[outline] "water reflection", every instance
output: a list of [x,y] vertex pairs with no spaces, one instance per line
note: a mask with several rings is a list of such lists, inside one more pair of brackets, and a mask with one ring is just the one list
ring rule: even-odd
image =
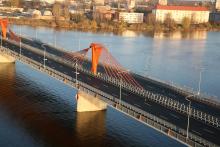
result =
[[15,64],[13,63],[1,63],[0,69],[0,73],[2,76],[6,76],[6,74],[8,79],[2,79],[0,80],[4,80],[4,81],[0,81],[0,83],[5,83],[3,82],[9,80],[12,82],[12,81],[15,77]]
[[[106,131],[105,125],[106,111],[101,111],[97,112],[85,112],[77,113],[76,118],[76,133],[78,137],[78,141],[82,143],[79,143],[84,146],[90,146],[92,142],[92,144],[98,146],[103,146],[104,144],[103,142],[105,137]],[[88,139],[92,141],[89,142],[87,141]],[[94,138],[96,139],[91,139]]]
[[155,40],[156,39],[177,39],[177,40],[185,38],[183,39],[191,39],[198,40],[202,40],[207,38],[207,31],[201,30],[197,31],[185,32],[178,31],[166,33],[162,32],[155,32],[153,36]]
[[[103,137],[105,134],[105,111],[98,112],[86,113],[76,113],[72,105],[70,104],[67,105],[60,97],[56,95],[49,89],[42,85],[38,87],[39,85],[21,74],[19,70],[17,72],[14,64],[1,64],[0,69],[0,109],[4,108],[6,111],[6,116],[10,116],[11,121],[15,122],[20,130],[14,135],[18,136],[22,136],[22,140],[25,136],[32,137],[27,139],[28,140],[34,140],[32,141],[28,141],[27,146],[73,146],[92,145],[99,146],[103,145],[102,143]],[[23,144],[27,140],[21,141],[20,138],[15,137],[10,139],[19,146],[25,145]],[[64,98],[67,96],[63,90],[62,94]],[[9,133],[12,129],[7,128]],[[9,143],[8,146],[13,145]],[[0,124],[0,128],[2,127],[1,123]],[[0,122],[2,122],[2,118]],[[3,144],[4,146],[7,144]]]

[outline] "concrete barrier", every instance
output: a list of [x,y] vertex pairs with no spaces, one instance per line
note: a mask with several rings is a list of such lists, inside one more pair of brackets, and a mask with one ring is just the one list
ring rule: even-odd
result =
[[90,94],[80,91],[79,90],[76,96],[77,100],[77,112],[82,112],[95,111],[106,110],[107,108],[107,104],[98,98]]
[[1,52],[0,55],[0,63],[14,63],[15,62],[15,58],[12,57],[8,55]]

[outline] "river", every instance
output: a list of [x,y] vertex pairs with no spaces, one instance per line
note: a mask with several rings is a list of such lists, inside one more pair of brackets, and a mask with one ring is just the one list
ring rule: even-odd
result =
[[[0,146],[29,146],[113,146],[183,146],[181,144],[169,138],[115,110],[109,107],[107,111],[98,112],[75,113],[76,106],[75,95],[76,91],[70,87],[53,79],[46,75],[38,72],[19,62],[15,64],[2,64],[0,67]],[[70,51],[76,51],[88,47],[91,42],[98,42],[104,44],[121,65],[132,71],[143,75],[150,76],[172,83],[177,83],[180,85],[193,88],[194,90],[198,90],[198,85],[200,70],[203,69],[201,87],[201,92],[216,96],[217,99],[220,98],[220,52],[219,48],[220,44],[220,32],[194,32],[187,34],[182,34],[178,32],[170,34],[146,34],[127,31],[121,35],[117,35],[110,33],[96,33],[65,30],[57,30],[45,28],[34,28],[26,26],[10,26],[14,31],[23,35],[39,39],[43,41],[66,49]]]

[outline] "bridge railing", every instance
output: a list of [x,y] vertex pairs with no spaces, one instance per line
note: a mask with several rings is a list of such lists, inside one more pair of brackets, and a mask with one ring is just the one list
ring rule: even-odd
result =
[[[119,107],[121,107],[120,110],[122,110],[128,114],[136,118],[138,118],[148,124],[155,127],[157,129],[159,124],[160,125],[172,130],[177,133],[186,136],[186,131],[183,129],[177,127],[177,126],[170,123],[160,118],[142,110],[136,107],[118,99],[91,86],[85,83],[78,81],[78,83],[76,86],[76,80],[70,76],[68,76],[47,66],[45,67],[47,68],[43,68],[43,64],[35,61],[31,59],[19,54],[5,48],[2,48],[1,50],[8,53],[10,55],[24,62],[29,65],[33,66],[34,68],[39,70],[45,72],[51,76],[57,78],[57,79],[76,87],[80,88],[80,89],[85,91],[86,90],[92,94],[97,96],[97,94],[99,95],[102,100],[107,102],[112,105],[116,103],[118,105],[120,101],[120,103]],[[191,133],[189,133],[189,137],[191,140],[195,140],[195,141],[208,146],[215,146],[215,145],[206,140]],[[142,117],[148,118],[146,120],[142,119]],[[157,124],[153,123],[152,123],[148,120],[151,120]],[[178,134],[177,136],[172,136],[178,138]],[[183,141],[187,143],[187,140]],[[123,109],[126,108],[126,110]]]
[[[194,99],[201,102],[212,105],[218,107],[220,107],[220,100],[215,96],[211,96],[207,94],[203,93],[201,93],[198,95],[196,91],[193,91],[193,89],[191,87],[181,86],[175,83],[171,82],[167,82],[156,78],[148,75],[149,76],[141,76],[143,78],[151,82],[162,85],[175,91],[186,96],[191,95],[196,95],[192,98]],[[139,76],[138,74],[134,73],[137,76]]]
[[[98,78],[115,85],[119,87],[121,83],[122,88],[126,89],[133,93],[137,94],[143,97],[144,98],[142,99],[147,98],[150,100],[160,104],[166,107],[182,113],[186,115],[188,115],[188,105],[183,104],[171,98],[161,95],[152,93],[152,92],[135,87],[124,82],[122,84],[118,79],[111,77],[99,75],[94,75],[91,71],[87,70],[80,66],[78,67],[77,67],[79,71],[83,72],[90,75],[90,76]],[[196,108],[191,108],[192,115],[190,115],[196,119],[202,120],[206,123],[219,127],[220,126],[220,122],[219,118],[216,117],[208,114],[204,112],[194,109]],[[46,58],[50,59],[62,64],[69,66],[69,67],[76,68],[74,64],[73,63],[55,55],[47,52],[46,54]],[[40,50],[25,44],[22,44],[22,46],[29,50],[38,54],[42,56],[44,55],[44,51]],[[18,43],[13,41],[7,40],[9,42],[19,45]]]

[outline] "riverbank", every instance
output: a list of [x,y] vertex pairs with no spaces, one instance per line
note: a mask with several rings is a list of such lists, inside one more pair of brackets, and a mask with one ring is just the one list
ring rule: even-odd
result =
[[99,22],[99,23],[93,20],[86,19],[78,22],[62,20],[46,20],[42,19],[22,18],[18,18],[20,19],[14,18],[9,18],[9,22],[12,24],[21,25],[27,25],[35,27],[41,26],[46,27],[61,28],[70,29],[80,29],[86,31],[98,31],[111,32],[118,33],[122,32],[126,30],[138,31],[147,32],[163,32],[182,31],[187,32],[200,30],[211,31],[220,31],[220,24],[212,24],[208,23],[193,25],[187,28],[185,28],[181,25],[173,24],[175,25],[168,26],[165,24],[156,23],[154,24],[148,24],[144,23],[140,24],[128,24],[124,22],[112,22],[114,21],[106,22]]

